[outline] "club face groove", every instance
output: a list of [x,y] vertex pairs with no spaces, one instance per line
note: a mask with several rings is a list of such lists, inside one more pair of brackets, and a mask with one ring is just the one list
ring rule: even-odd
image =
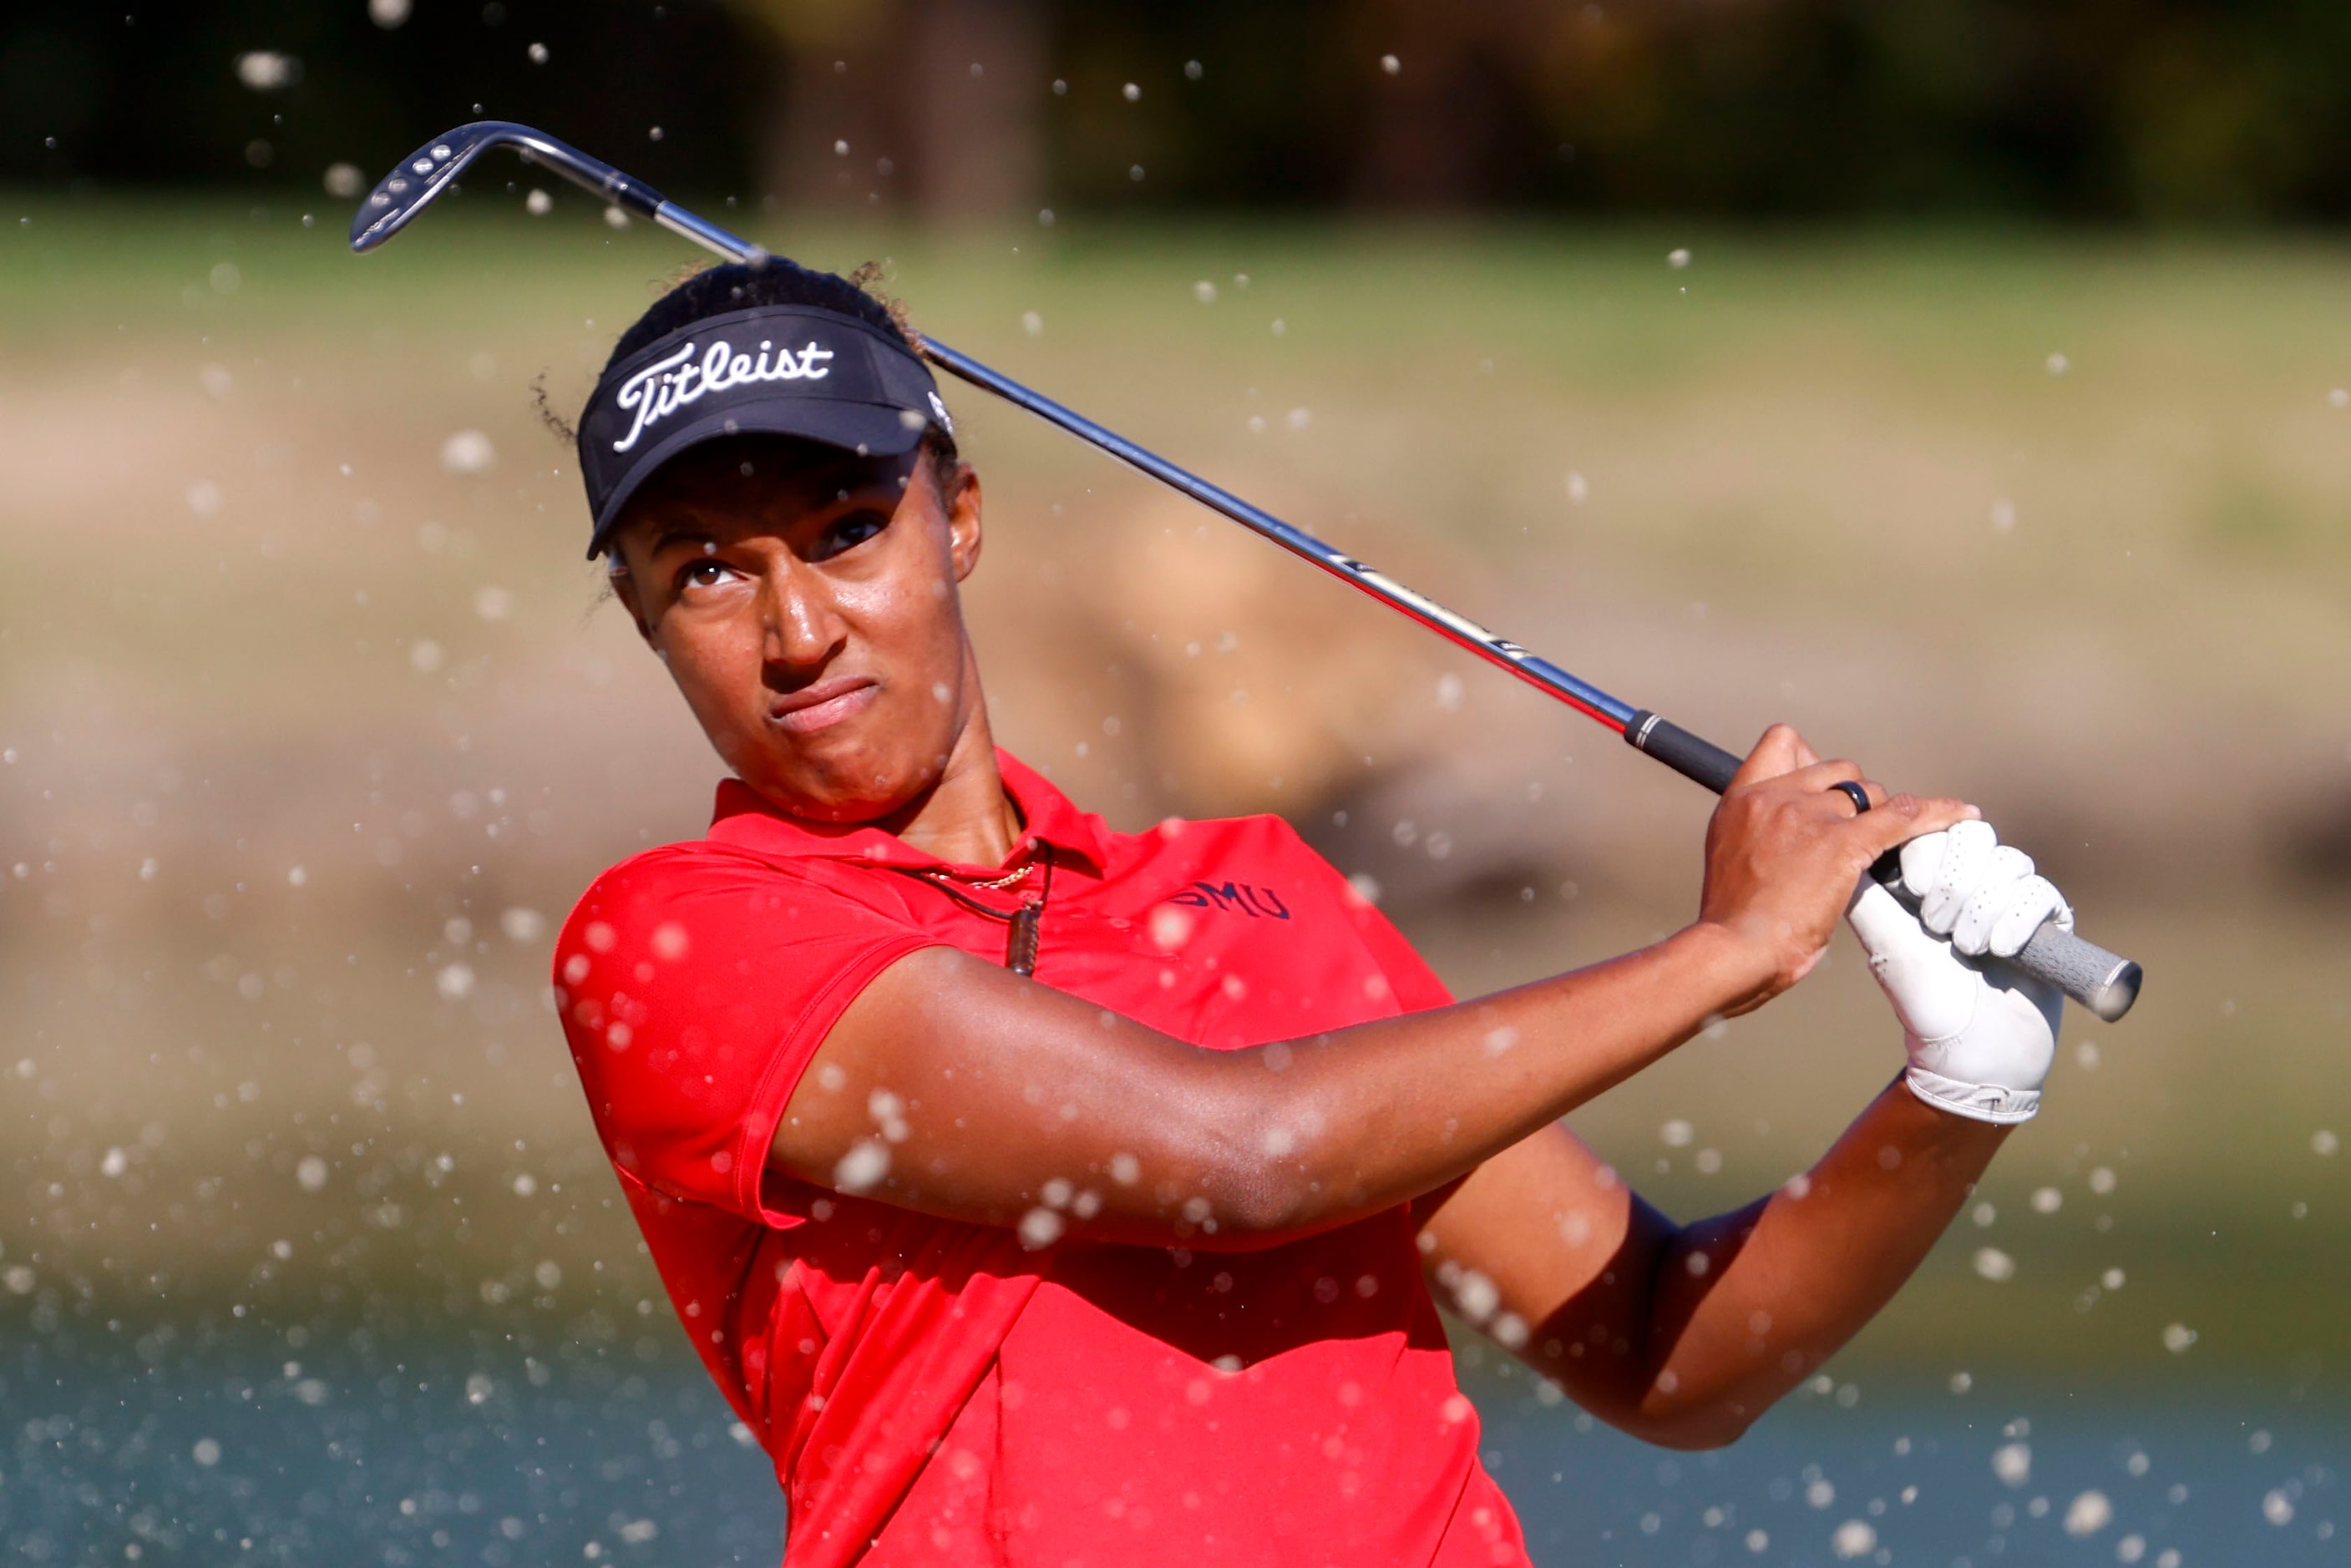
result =
[[435,138],[402,160],[362,200],[350,227],[350,244],[353,252],[365,253],[382,244],[447,189],[485,152],[501,146],[640,217],[652,218],[663,201],[657,192],[562,142],[520,123],[489,120],[464,124]]
[[487,148],[509,138],[504,132],[529,134],[524,128],[497,122],[478,122],[455,129],[430,141],[400,161],[362,200],[350,232],[350,249],[362,254],[381,244],[446,189]]

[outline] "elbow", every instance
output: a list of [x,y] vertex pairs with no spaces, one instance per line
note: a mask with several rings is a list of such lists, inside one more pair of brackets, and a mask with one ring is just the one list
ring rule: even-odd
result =
[[1206,1195],[1184,1215],[1199,1229],[1191,1245],[1217,1251],[1246,1251],[1271,1249],[1330,1227],[1329,1206],[1323,1202],[1319,1182],[1299,1168],[1259,1156],[1254,1161],[1244,1157],[1223,1166],[1206,1186],[1214,1196]]
[[1240,1085],[1246,1092],[1204,1096],[1179,1122],[1186,1130],[1169,1155],[1168,1168],[1190,1172],[1181,1188],[1161,1188],[1162,1207],[1176,1209],[1180,1244],[1198,1250],[1235,1251],[1264,1250],[1332,1229],[1370,1211],[1370,1196],[1348,1167],[1347,1151],[1330,1133],[1330,1120],[1306,1096],[1266,1094],[1261,1078]]
[[[1165,1137],[1181,1127],[1177,1147],[1167,1147],[1165,1169],[1188,1173],[1159,1188],[1159,1206],[1175,1222],[1179,1245],[1220,1253],[1249,1253],[1309,1236],[1347,1220],[1342,1186],[1323,1168],[1321,1118],[1286,1096],[1268,1096],[1259,1080],[1240,1085],[1245,1093],[1211,1093],[1188,1108],[1196,1113],[1161,1125]],[[1234,1063],[1215,1063],[1224,1075],[1234,1073]]]
[[1669,1397],[1658,1398],[1653,1394],[1651,1400],[1618,1425],[1630,1434],[1656,1446],[1679,1451],[1693,1452],[1720,1449],[1735,1444],[1762,1413],[1761,1408],[1741,1401],[1725,1398],[1698,1401],[1677,1401]]
[[1640,1380],[1619,1385],[1613,1398],[1603,1396],[1597,1403],[1586,1403],[1593,1413],[1625,1433],[1650,1445],[1680,1451],[1696,1452],[1724,1449],[1737,1442],[1771,1405],[1769,1397],[1758,1402],[1745,1390],[1731,1388],[1698,1389],[1680,1385],[1671,1370],[1664,1370]]
[[1709,1413],[1702,1417],[1682,1418],[1661,1425],[1656,1430],[1641,1434],[1646,1440],[1656,1446],[1685,1452],[1698,1452],[1727,1449],[1743,1437],[1751,1422],[1751,1417]]
[[1269,1249],[1327,1230],[1353,1217],[1344,1201],[1345,1196],[1316,1164],[1282,1147],[1280,1136],[1261,1137],[1244,1121],[1240,1136],[1226,1141],[1208,1166],[1199,1199],[1186,1205],[1184,1218],[1197,1227],[1197,1234],[1188,1244],[1211,1250],[1238,1251]]

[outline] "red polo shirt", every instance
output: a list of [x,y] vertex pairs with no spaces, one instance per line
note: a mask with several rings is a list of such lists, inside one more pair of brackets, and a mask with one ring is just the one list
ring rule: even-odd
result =
[[[1478,1420],[1458,1386],[1405,1209],[1270,1250],[1236,1254],[1066,1241],[1031,1251],[1012,1231],[929,1217],[807,1184],[768,1170],[765,1158],[786,1103],[824,1034],[863,985],[904,953],[939,944],[1002,962],[1007,927],[962,908],[929,881],[889,869],[941,864],[879,829],[824,830],[784,815],[733,781],[721,785],[709,838],[641,854],[600,877],[566,923],[554,959],[563,1023],[598,1127],[681,1319],[720,1387],[773,1458],[789,1501],[788,1568],[851,1563],[1078,1565],[1523,1563],[1515,1518],[1477,1460]],[[1054,862],[1035,979],[1193,1044],[1225,1050],[1315,1033],[1448,1002],[1443,987],[1392,927],[1278,817],[1168,824],[1141,835],[1114,834],[1028,768],[999,753],[1005,784],[1026,826],[1015,860],[1041,840]]]

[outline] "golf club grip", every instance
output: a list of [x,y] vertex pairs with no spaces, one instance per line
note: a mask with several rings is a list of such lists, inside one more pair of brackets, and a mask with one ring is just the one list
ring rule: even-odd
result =
[[[2044,923],[2012,959],[2001,961],[2056,987],[2105,1022],[2116,1022],[2128,1012],[2137,996],[2144,975],[2140,966],[2053,923]],[[1624,732],[1628,743],[1719,794],[1727,788],[1743,760],[1648,711],[1636,711]],[[1915,904],[1900,888],[1896,858],[1891,851],[1871,868],[1874,876],[1915,910]]]
[[1628,743],[1718,794],[1726,791],[1744,760],[1646,710],[1636,711],[1624,728],[1624,737]]

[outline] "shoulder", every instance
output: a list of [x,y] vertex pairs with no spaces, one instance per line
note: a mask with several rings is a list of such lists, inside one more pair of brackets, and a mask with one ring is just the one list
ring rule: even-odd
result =
[[562,940],[584,937],[599,922],[615,931],[631,930],[716,898],[755,902],[783,898],[799,888],[816,892],[820,885],[795,867],[707,840],[668,845],[632,856],[601,873],[582,894],[565,924]]
[[898,929],[905,919],[903,895],[885,879],[831,860],[776,858],[708,840],[669,845],[632,857],[601,874],[577,901],[554,944],[558,984],[576,988],[593,971],[643,981],[651,977],[647,966],[707,971],[715,964],[737,969],[784,949]]
[[893,879],[832,860],[775,858],[707,842],[670,846],[633,857],[599,876],[568,918],[552,952],[553,999],[582,1072],[601,1080],[666,1070],[684,1053],[698,1055],[717,1042],[774,1042],[833,1002],[841,1004],[889,961],[933,941],[911,921]]
[[[559,933],[556,949],[559,974],[567,955],[629,953],[652,946],[674,947],[684,933],[684,918],[719,900],[746,906],[779,890],[780,879],[774,871],[709,844],[690,843],[667,846],[636,855],[605,870],[582,893]],[[574,971],[584,967],[584,960],[569,964]]]

